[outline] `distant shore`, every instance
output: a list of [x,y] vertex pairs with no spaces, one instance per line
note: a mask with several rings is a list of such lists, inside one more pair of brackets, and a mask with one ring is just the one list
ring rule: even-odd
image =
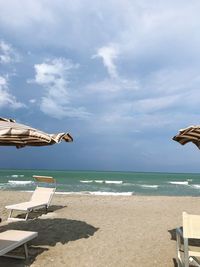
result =
[[106,266],[113,267],[123,266],[130,267],[174,267],[176,252],[176,245],[174,232],[175,228],[182,224],[182,211],[195,214],[200,214],[200,197],[176,197],[154,196],[100,196],[68,195],[55,195],[48,214],[43,216],[39,213],[34,214],[34,217],[40,216],[35,220],[31,220],[27,222],[14,222],[7,224],[6,220],[8,215],[5,205],[17,203],[28,200],[31,194],[26,192],[1,191],[0,196],[0,217],[4,220],[1,224],[0,231],[8,229],[18,229],[38,231],[38,238],[34,240],[30,245],[30,260],[27,262],[12,259],[2,258],[0,262],[0,266],[24,266],[25,262],[29,266],[53,266],[57,267],[61,266],[78,267],[102,267]]

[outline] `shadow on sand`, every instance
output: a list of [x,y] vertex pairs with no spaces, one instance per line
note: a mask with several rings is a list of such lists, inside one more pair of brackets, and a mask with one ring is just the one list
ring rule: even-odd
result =
[[15,266],[20,267],[30,266],[30,264],[34,262],[36,256],[46,250],[48,250],[48,246],[55,246],[59,242],[66,245],[69,241],[73,241],[84,238],[88,238],[93,235],[100,228],[96,228],[82,221],[66,219],[62,218],[53,218],[51,219],[39,219],[27,221],[14,222],[7,224],[9,225],[4,225],[0,226],[0,232],[2,232],[10,229],[21,230],[34,231],[38,232],[38,237],[29,243],[29,252],[30,256],[28,260],[19,260],[0,257],[0,267],[6,266],[13,267]]

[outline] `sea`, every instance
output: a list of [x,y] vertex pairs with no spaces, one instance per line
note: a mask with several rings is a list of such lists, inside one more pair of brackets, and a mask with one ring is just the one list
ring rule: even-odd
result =
[[171,173],[149,172],[129,172],[95,171],[62,171],[58,170],[56,171],[48,170],[0,170],[0,190],[3,190],[33,191],[37,185],[32,175],[53,176],[56,180],[56,192],[59,194],[105,195],[119,195],[130,196],[134,195],[169,196],[200,196],[200,174],[194,173]]

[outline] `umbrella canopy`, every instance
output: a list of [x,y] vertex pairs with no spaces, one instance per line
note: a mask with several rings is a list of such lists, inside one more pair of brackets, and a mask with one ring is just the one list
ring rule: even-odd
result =
[[21,124],[16,123],[15,120],[10,119],[0,118],[0,145],[3,146],[15,146],[19,148],[27,146],[41,146],[50,145],[61,142],[62,140],[66,142],[72,142],[73,140],[72,136],[68,133],[49,134],[33,128],[29,126]]
[[195,125],[197,126],[190,126],[184,129],[181,129],[177,135],[173,137],[173,141],[174,140],[178,142],[182,145],[184,145],[189,142],[190,142],[194,143],[200,150],[200,125]]

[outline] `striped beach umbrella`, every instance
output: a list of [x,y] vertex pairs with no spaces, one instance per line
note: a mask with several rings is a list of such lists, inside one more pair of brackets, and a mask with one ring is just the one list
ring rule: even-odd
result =
[[15,120],[3,118],[0,118],[0,145],[3,146],[16,146],[17,148],[21,148],[27,146],[43,146],[50,145],[58,143],[62,141],[68,142],[72,142],[73,140],[72,136],[68,133],[64,133],[50,134],[43,132],[39,130],[26,125],[20,124],[15,122]]
[[184,145],[188,143],[188,142],[192,142],[193,143],[200,149],[200,125],[195,125],[197,126],[190,126],[184,129],[181,129],[177,135],[173,137],[173,141],[174,140],[178,142],[182,145]]

